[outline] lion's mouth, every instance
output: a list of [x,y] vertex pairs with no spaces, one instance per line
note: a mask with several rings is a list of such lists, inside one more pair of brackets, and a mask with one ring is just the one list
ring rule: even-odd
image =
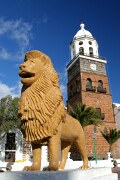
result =
[[30,78],[35,76],[35,74],[34,73],[24,72],[26,71],[23,71],[19,72],[20,77],[23,78]]

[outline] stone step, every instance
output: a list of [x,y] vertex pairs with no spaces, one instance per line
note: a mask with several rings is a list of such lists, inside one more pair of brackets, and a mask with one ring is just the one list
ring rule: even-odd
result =
[[0,175],[0,179],[3,180],[14,180],[12,179],[19,180],[34,180],[32,179],[39,180],[58,180],[118,180],[118,175],[116,173],[112,173],[111,168],[91,168],[93,169],[82,170],[78,169],[74,170],[54,171],[33,171],[35,172],[30,171],[26,172],[22,171],[6,172],[1,172]]

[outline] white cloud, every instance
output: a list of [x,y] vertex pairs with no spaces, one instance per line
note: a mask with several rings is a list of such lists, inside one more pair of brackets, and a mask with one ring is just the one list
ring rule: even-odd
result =
[[47,23],[48,21],[48,16],[47,18],[46,14],[44,14],[42,20],[43,23]]
[[65,95],[67,90],[66,89],[66,85],[62,84],[60,84],[60,88],[62,92],[63,95]]
[[47,24],[48,20],[48,17],[45,12],[42,16],[43,17],[36,17],[33,19],[33,23],[39,26],[42,24]]
[[20,96],[21,94],[22,84],[20,80],[17,84],[16,88],[17,90],[17,96]]
[[5,84],[0,81],[0,99],[8,95],[11,95],[12,97],[16,97],[20,96],[21,87],[21,83],[19,81],[18,84],[19,85],[11,87]]
[[66,103],[67,97],[67,90],[66,81],[67,77],[66,70],[62,70],[64,71],[59,73],[60,84],[60,88],[62,92],[64,100],[65,104]]
[[0,47],[0,58],[5,59],[9,59],[10,57],[10,55],[6,49],[2,47]]
[[[18,53],[21,57],[23,55],[30,43],[30,39],[32,35],[31,34],[32,25],[29,23],[25,22],[21,20],[7,20],[3,18],[0,18],[0,36],[6,35],[6,39],[7,38],[13,42],[15,42],[16,43],[18,47],[17,48],[18,50],[17,55]],[[4,46],[2,49],[4,57],[3,55],[4,60],[5,59],[9,59],[10,57],[10,55],[5,48]],[[12,58],[14,57],[12,53]],[[17,59],[19,57],[18,55]]]
[[21,47],[21,45],[25,47],[29,45],[30,32],[32,27],[29,23],[23,22],[20,20],[16,20],[18,21],[12,21],[10,25],[10,26],[12,29],[11,34],[11,38],[15,39],[18,43],[20,45]]
[[58,72],[60,80],[61,81],[67,82],[66,81],[67,77],[67,73],[65,68],[62,72]]
[[62,83],[64,84],[60,83],[60,88],[63,96],[64,102],[65,106],[66,105],[67,95],[67,89],[66,84]]

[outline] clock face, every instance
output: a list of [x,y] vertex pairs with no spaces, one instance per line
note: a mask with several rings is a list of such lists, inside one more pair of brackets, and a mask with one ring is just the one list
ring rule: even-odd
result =
[[96,64],[90,64],[90,66],[91,70],[96,71]]

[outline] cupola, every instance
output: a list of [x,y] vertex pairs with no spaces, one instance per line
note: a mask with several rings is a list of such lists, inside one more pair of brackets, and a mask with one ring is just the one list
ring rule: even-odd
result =
[[94,57],[98,57],[99,56],[98,51],[98,46],[97,42],[90,32],[89,31],[85,29],[85,25],[83,23],[81,24],[80,25],[80,29],[76,34],[73,39],[73,40],[70,45],[71,55],[71,59],[72,59],[78,54]]

